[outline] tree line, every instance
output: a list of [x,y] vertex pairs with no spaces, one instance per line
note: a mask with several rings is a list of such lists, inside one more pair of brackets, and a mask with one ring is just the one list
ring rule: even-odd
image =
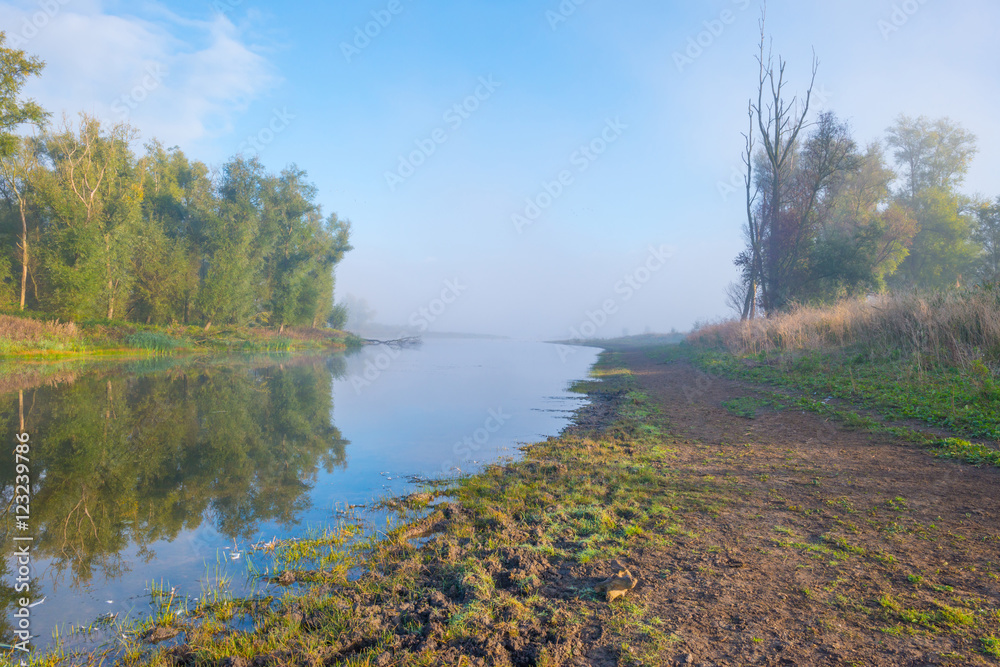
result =
[[848,125],[829,110],[809,118],[818,61],[813,58],[812,79],[804,96],[787,97],[786,61],[768,51],[762,18],[757,96],[748,103],[744,155],[746,198],[745,247],[735,260],[741,278],[728,288],[728,303],[745,319],[786,310],[796,304],[818,304],[889,289],[943,289],[1000,281],[1000,198],[993,202],[959,192],[977,149],[975,136],[951,120],[900,115],[881,140],[859,146]]
[[[255,324],[312,326],[341,325],[344,314],[334,303],[334,269],[350,248],[350,223],[334,214],[324,215],[306,172],[293,165],[276,174],[267,171],[256,156],[236,155],[216,170],[188,157],[177,147],[166,148],[154,139],[137,152],[138,131],[126,123],[108,124],[82,113],[76,125],[64,120],[60,128],[49,127],[49,114],[33,101],[18,99],[26,79],[38,75],[45,64],[19,50],[4,48],[4,35],[0,32],[0,309],[32,312],[74,320],[123,320],[154,324]],[[31,137],[22,133],[26,125],[37,128]]]

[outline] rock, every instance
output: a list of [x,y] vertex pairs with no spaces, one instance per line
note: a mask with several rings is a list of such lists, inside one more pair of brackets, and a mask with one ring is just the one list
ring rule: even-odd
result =
[[152,630],[146,635],[145,640],[152,644],[160,643],[161,642],[172,639],[180,634],[180,630],[176,628],[157,627]]
[[595,590],[599,593],[605,593],[606,599],[609,603],[618,598],[623,596],[636,587],[638,583],[638,579],[632,575],[628,569],[616,562],[615,565],[619,567],[617,574],[599,583],[595,586]]

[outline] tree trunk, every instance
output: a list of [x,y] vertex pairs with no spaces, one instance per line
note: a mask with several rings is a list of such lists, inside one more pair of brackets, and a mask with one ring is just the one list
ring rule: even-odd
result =
[[112,277],[112,272],[110,248],[110,241],[109,236],[105,233],[106,259],[106,268],[108,295],[108,308],[107,319],[112,320],[114,313],[114,285]]
[[28,275],[28,266],[29,256],[25,207],[23,199],[20,199],[20,211],[22,223],[22,237],[21,241],[22,251],[22,270],[20,300],[20,310],[24,312],[26,299],[26,287]]

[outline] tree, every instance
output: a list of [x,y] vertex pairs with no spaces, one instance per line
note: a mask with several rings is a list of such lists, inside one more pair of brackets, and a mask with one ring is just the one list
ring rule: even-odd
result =
[[760,187],[754,188],[755,178],[754,165],[754,112],[752,103],[748,103],[749,129],[745,136],[745,151],[742,157],[746,168],[744,180],[746,193],[746,208],[747,220],[743,231],[747,249],[740,254],[734,262],[741,270],[741,281],[731,284],[727,289],[727,299],[731,307],[740,314],[743,321],[756,318],[759,299],[758,295],[763,279],[763,252],[764,236],[761,222],[754,207]]
[[976,137],[945,117],[932,122],[924,116],[915,119],[902,115],[887,131],[887,141],[901,170],[902,185],[897,194],[897,201],[908,208],[919,225],[910,253],[899,269],[896,282],[910,287],[941,288],[959,285],[974,272],[978,250],[972,238],[974,223],[967,211],[971,204],[969,199],[956,190],[962,183],[976,152]]
[[979,279],[985,283],[1000,283],[1000,196],[993,204],[983,203],[976,208],[976,226],[972,237],[982,248],[978,271]]
[[921,192],[934,188],[952,191],[962,183],[977,149],[975,136],[947,118],[931,121],[922,115],[916,119],[901,114],[894,125],[887,130],[887,143],[894,151],[894,157],[903,170],[904,189],[900,194],[914,204]]
[[263,259],[269,241],[260,237],[262,222],[262,191],[265,174],[259,159],[237,156],[224,165],[218,191],[218,214],[207,221],[205,229],[205,243],[202,264],[202,281],[197,300],[208,330],[214,321],[235,324],[246,324],[256,316],[262,316],[265,321],[270,316],[261,307],[266,298],[262,277],[265,269]]
[[33,148],[34,141],[18,137],[10,154],[0,160],[0,189],[6,201],[16,209],[20,225],[20,234],[17,241],[17,248],[21,265],[19,306],[22,312],[25,308],[30,259],[28,213],[32,178],[39,167]]
[[751,194],[752,163],[753,142],[752,135],[748,135],[746,161],[748,172],[747,180],[748,236],[752,240],[747,252],[736,260],[741,265],[748,285],[745,312],[748,316],[754,309],[753,303],[759,283],[762,307],[769,314],[788,302],[788,262],[781,245],[796,234],[783,225],[784,201],[797,141],[807,117],[819,61],[813,56],[811,81],[800,109],[797,96],[788,101],[785,97],[785,75],[786,61],[779,56],[776,63],[771,49],[766,50],[765,17],[762,10],[760,25],[758,97],[756,103],[750,102],[750,113],[756,120],[766,161],[764,175],[758,178],[764,197],[755,221],[753,212],[754,198]]
[[917,225],[906,208],[891,202],[890,187],[896,176],[886,165],[881,144],[873,143],[867,147],[864,154],[853,154],[848,169],[843,171],[821,218],[821,226],[810,249],[810,273],[804,294],[805,300],[827,302],[845,296],[851,296],[884,289],[886,277],[892,275],[908,254]]
[[[823,112],[809,125],[804,111],[800,113],[794,101],[787,103],[782,99],[785,63],[779,58],[776,69],[769,54],[765,57],[762,29],[758,102],[749,106],[750,125],[744,153],[747,219],[743,230],[747,247],[734,261],[741,270],[741,280],[726,290],[730,306],[738,306],[742,320],[756,317],[758,306],[769,315],[800,302],[829,302],[840,297],[884,289],[886,277],[892,275],[907,256],[918,225],[905,207],[891,204],[891,185],[896,175],[887,167],[881,145],[872,143],[862,154],[851,135],[850,128],[831,112]],[[761,149],[755,151],[754,125],[763,137]],[[763,100],[765,88],[770,88],[766,105]],[[817,71],[814,57],[813,80]],[[803,107],[808,110],[808,94]]]
[[142,219],[137,250],[133,260],[135,283],[129,309],[132,319],[161,323],[177,320],[187,322],[198,292],[204,227],[217,205],[207,167],[199,162],[191,162],[177,146],[167,150],[155,139],[147,145],[147,151],[141,162],[143,190]]
[[0,161],[16,152],[19,142],[16,132],[21,125],[30,124],[40,127],[44,124],[49,114],[42,109],[35,101],[30,99],[22,101],[19,97],[21,90],[29,77],[38,75],[44,67],[44,62],[34,56],[28,57],[24,51],[5,47],[6,34],[0,30]]
[[960,286],[974,275],[978,257],[981,251],[973,239],[974,221],[968,213],[969,202],[963,195],[941,188],[930,188],[919,193],[912,214],[917,222],[918,230],[914,237],[910,253],[897,272],[896,283],[904,286],[937,289]]
[[20,310],[24,310],[28,275],[29,253],[27,215],[27,182],[34,163],[26,142],[15,133],[21,125],[30,124],[40,128],[44,125],[49,115],[33,100],[19,100],[20,92],[29,77],[38,75],[44,67],[44,62],[33,56],[27,56],[24,51],[5,47],[6,37],[5,32],[0,32],[0,185],[7,200],[16,202],[22,225],[19,247],[21,258]]
[[75,131],[67,125],[57,134],[45,136],[44,153],[53,166],[43,190],[47,210],[46,233],[47,271],[54,293],[58,310],[67,315],[113,318],[122,315],[120,307],[128,301],[134,279],[132,264],[141,218],[142,189],[135,158],[130,146],[136,137],[136,130],[123,122],[105,129],[97,119],[82,114],[79,129]]

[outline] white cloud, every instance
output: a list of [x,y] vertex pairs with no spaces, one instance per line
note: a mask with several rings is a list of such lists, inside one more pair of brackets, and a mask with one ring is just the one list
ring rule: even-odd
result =
[[24,91],[56,115],[87,112],[107,121],[126,120],[140,129],[145,139],[156,137],[168,145],[185,146],[230,132],[235,116],[246,109],[252,101],[275,87],[280,80],[272,64],[248,43],[243,33],[223,13],[206,20],[183,19],[155,3],[144,7],[144,17],[110,13],[98,2],[87,0],[42,0],[39,4],[0,2],[1,28],[8,33],[8,42],[42,58],[47,64],[40,78],[31,80]]

